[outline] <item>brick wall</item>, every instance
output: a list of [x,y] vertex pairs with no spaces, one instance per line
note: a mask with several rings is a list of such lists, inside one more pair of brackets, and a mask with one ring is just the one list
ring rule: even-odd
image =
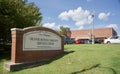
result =
[[[58,34],[57,32],[47,28],[41,27],[34,27],[36,28],[21,29],[15,29],[17,28],[11,29],[12,35],[12,51],[11,55],[12,53],[11,57],[11,61],[14,63],[29,62],[42,60],[46,60],[56,57],[58,55],[62,54],[64,50],[64,44],[63,37]],[[33,51],[28,50],[30,51],[23,51],[23,35],[26,33],[33,31],[39,31],[42,30],[48,31],[54,33],[59,36],[61,37],[61,50],[33,50],[35,51],[31,50]]]

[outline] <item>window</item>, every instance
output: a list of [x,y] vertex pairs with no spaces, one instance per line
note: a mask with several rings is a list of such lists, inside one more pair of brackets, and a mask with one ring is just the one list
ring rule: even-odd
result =
[[109,39],[118,39],[120,37],[116,36],[114,36]]

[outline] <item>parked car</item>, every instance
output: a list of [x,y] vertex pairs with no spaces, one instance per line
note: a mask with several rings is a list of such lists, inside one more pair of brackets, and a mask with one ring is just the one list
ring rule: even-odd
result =
[[76,40],[75,43],[78,44],[84,44],[84,41],[82,40]]
[[[100,44],[102,42],[98,39],[95,39],[94,42],[96,44]],[[89,43],[92,44],[92,40],[89,40]]]
[[75,41],[69,37],[65,36],[64,39],[64,44],[71,44],[75,43]]
[[104,43],[109,43],[107,44],[112,43],[120,43],[120,36],[111,36],[113,37],[109,37],[109,38],[104,40]]

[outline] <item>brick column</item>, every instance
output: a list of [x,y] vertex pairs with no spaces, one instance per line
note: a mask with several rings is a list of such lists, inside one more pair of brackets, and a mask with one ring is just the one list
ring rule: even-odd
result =
[[11,28],[12,40],[12,47],[11,51],[12,49],[11,56],[11,60],[13,63],[17,63],[19,60],[18,56],[20,56],[20,52],[22,51],[22,44],[23,34],[23,30],[21,29],[13,28],[12,30]]

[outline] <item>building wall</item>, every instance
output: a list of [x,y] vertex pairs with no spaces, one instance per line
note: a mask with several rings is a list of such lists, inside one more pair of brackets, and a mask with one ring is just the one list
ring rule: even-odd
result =
[[[112,28],[97,28],[99,29],[94,29],[94,38],[97,39],[101,40],[103,43],[104,39],[111,37],[112,36],[118,35],[117,34],[117,32]],[[71,36],[70,34],[71,38],[72,38],[76,40],[78,39],[85,40],[90,40],[91,38],[92,33],[91,29],[86,29],[88,30],[75,30],[71,31]]]

